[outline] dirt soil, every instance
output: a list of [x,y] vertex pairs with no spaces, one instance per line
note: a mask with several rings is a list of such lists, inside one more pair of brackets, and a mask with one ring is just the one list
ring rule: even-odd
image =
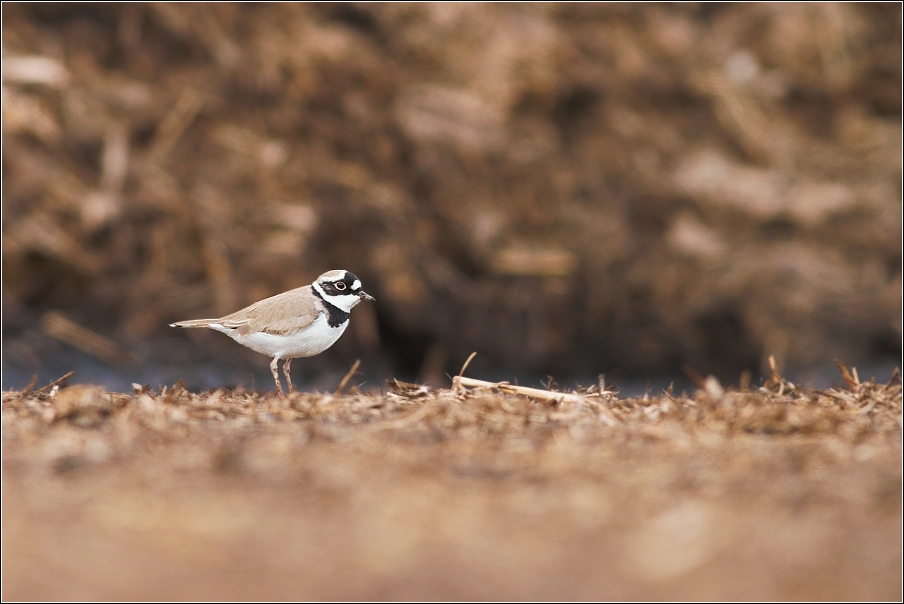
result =
[[855,373],[846,389],[806,390],[774,377],[760,387],[728,391],[711,378],[690,396],[666,393],[628,400],[595,385],[570,401],[546,402],[485,389],[435,389],[392,383],[385,392],[278,396],[242,391],[188,392],[180,386],[122,394],[82,385],[3,393],[3,600],[408,599],[886,600],[902,598],[902,386],[897,372],[889,384],[859,383]]

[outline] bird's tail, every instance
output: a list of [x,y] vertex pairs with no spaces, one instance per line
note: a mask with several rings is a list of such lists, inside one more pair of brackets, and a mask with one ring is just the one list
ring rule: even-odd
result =
[[201,319],[199,320],[192,320],[182,321],[170,324],[171,327],[194,328],[209,328],[213,324],[215,324],[219,321],[216,319]]

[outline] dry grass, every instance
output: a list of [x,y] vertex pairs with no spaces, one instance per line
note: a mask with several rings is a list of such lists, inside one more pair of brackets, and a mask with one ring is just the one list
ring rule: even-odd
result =
[[158,598],[453,599],[899,599],[901,595],[901,482],[902,388],[898,375],[889,384],[863,383],[849,372],[850,389],[805,390],[775,376],[760,388],[730,392],[710,378],[691,396],[668,394],[626,400],[595,385],[564,401],[543,401],[481,388],[440,390],[395,382],[383,393],[272,395],[241,391],[189,392],[179,386],[121,394],[85,385],[3,394],[4,599]]
[[[50,314],[44,332],[107,360],[122,360],[92,330],[140,356],[148,339],[177,353],[193,335],[169,335],[166,324],[191,317],[220,316],[267,296],[310,282],[327,268],[353,269],[379,301],[376,309],[357,308],[352,333],[329,354],[350,363],[355,356],[399,353],[387,375],[418,374],[434,382],[473,349],[511,373],[551,373],[678,369],[683,362],[726,377],[761,368],[771,353],[786,367],[901,354],[901,12],[895,4],[568,5],[474,4],[66,5],[4,4],[3,294],[7,325],[38,323],[17,308]],[[41,367],[41,347],[32,333],[18,338],[21,350]]]

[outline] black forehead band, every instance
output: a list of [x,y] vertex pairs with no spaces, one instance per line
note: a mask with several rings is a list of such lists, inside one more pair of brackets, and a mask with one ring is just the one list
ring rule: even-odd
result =
[[[324,290],[324,292],[330,295],[357,295],[357,293],[361,291],[361,286],[357,289],[351,289],[355,281],[359,281],[358,277],[352,273],[346,271],[346,275],[340,280],[323,282],[321,286]],[[347,286],[345,289],[341,289],[336,288],[336,283],[342,282]]]

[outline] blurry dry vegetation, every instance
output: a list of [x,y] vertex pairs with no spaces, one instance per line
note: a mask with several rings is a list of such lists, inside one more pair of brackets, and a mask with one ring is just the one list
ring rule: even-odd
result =
[[443,391],[394,382],[387,393],[262,395],[240,389],[192,393],[179,386],[117,395],[95,386],[52,387],[2,394],[4,599],[43,600],[119,599],[556,600],[698,600],[901,600],[901,374],[887,384],[863,383],[845,370],[846,388],[815,391],[794,386],[775,374],[759,389],[730,391],[711,378],[695,393],[626,399],[595,385],[557,403],[458,387]]
[[130,345],[156,337],[170,320],[224,314],[261,298],[308,282],[325,269],[354,270],[378,300],[377,311],[356,308],[351,344],[340,342],[340,357],[379,349],[394,354],[395,368],[439,376],[475,349],[498,367],[572,374],[579,371],[673,369],[684,364],[733,376],[773,353],[790,366],[901,353],[901,7],[890,4],[579,5],[419,4],[188,4],[68,5],[3,3],[3,308],[63,310],[78,323]]

